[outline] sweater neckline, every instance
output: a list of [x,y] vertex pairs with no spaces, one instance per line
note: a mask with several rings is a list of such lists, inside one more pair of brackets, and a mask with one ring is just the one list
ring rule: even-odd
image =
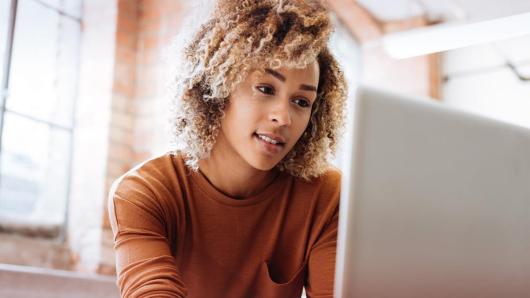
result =
[[[198,186],[199,190],[205,194],[209,198],[222,204],[232,206],[245,206],[254,205],[272,198],[278,194],[286,183],[290,176],[287,173],[280,171],[278,175],[260,192],[248,197],[242,199],[238,199],[227,195],[220,191],[213,185],[210,182],[203,174],[198,171],[190,170],[191,174],[190,175],[191,181]],[[179,156],[179,160],[186,167],[184,160]]]

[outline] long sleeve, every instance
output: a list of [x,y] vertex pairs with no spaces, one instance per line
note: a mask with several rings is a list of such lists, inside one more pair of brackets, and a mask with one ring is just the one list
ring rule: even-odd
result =
[[117,284],[123,297],[299,297],[304,285],[309,298],[333,297],[333,286],[341,174],[336,170],[332,169],[310,181],[299,179],[287,173],[281,173],[276,180],[260,193],[242,200],[232,198],[219,191],[201,174],[190,170],[185,163],[185,159],[178,155],[166,154],[147,161],[130,170],[113,184],[109,196],[108,210],[115,241]]
[[308,263],[308,272],[306,286],[306,296],[309,298],[332,298],[333,296],[336,254],[338,219],[338,208],[337,208],[331,220],[323,232],[320,238],[311,251]]
[[147,185],[144,179],[135,175],[131,175],[115,181],[109,194],[108,211],[115,242],[116,264],[118,278],[117,283],[122,297],[132,298],[165,297],[186,297],[186,288],[182,281],[182,277],[176,265],[169,246],[164,217],[161,211],[161,207],[156,195]]

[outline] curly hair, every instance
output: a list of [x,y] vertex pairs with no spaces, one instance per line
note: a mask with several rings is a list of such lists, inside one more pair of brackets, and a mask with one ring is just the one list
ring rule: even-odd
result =
[[175,103],[172,108],[171,130],[172,142],[176,148],[174,152],[183,154],[187,164],[192,170],[197,170],[199,160],[208,157],[219,132],[224,109],[231,93],[239,83],[243,81],[253,68],[258,65],[272,69],[283,67],[296,68],[303,68],[316,60],[319,64],[320,74],[317,90],[317,99],[312,108],[310,120],[306,129],[292,149],[276,166],[279,170],[287,172],[294,176],[307,180],[322,174],[329,167],[328,158],[335,154],[338,141],[342,134],[347,87],[342,71],[327,46],[332,27],[328,12],[318,1],[297,0],[256,0],[228,1],[219,1],[211,17],[198,31],[184,49],[182,64],[173,82],[175,88],[174,97]]

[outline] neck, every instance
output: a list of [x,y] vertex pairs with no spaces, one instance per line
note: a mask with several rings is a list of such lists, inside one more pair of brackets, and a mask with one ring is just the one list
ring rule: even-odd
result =
[[255,169],[240,157],[232,156],[229,154],[220,154],[214,150],[211,151],[210,157],[199,161],[199,168],[201,172],[209,181],[212,185],[220,191],[229,196],[238,199],[242,199],[251,196],[260,192],[270,184],[278,174],[278,170],[274,169],[267,171]]

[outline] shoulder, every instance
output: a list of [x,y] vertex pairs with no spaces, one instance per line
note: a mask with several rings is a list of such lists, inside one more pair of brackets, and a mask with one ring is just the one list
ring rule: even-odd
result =
[[139,196],[144,197],[162,197],[173,192],[174,180],[178,178],[179,172],[187,171],[181,157],[169,152],[158,156],[153,157],[142,162],[132,168],[114,181],[111,186],[109,192],[109,199],[118,196],[129,199],[133,199]]
[[169,160],[167,154],[151,158],[141,162],[129,170],[117,179],[113,181],[112,185],[111,190],[123,190],[128,189],[132,187],[143,185],[148,186],[151,182],[150,180],[158,178],[163,171],[167,168]]
[[322,183],[326,185],[326,186],[335,187],[340,187],[341,179],[342,175],[341,171],[337,168],[333,167],[330,167],[325,173],[320,176],[322,180],[321,184]]
[[293,194],[292,200],[293,204],[297,204],[297,210],[304,210],[303,213],[311,220],[310,229],[314,235],[313,240],[317,239],[324,229],[332,222],[338,219],[338,215],[340,206],[341,180],[342,174],[340,170],[334,167],[328,169],[321,175],[308,181],[296,179],[295,188],[291,193]]
[[109,214],[109,220],[113,231],[116,233],[123,229],[139,228],[156,232],[162,234],[168,223],[173,221],[167,214],[174,214],[171,212],[173,194],[172,190],[175,184],[171,181],[175,175],[174,157],[170,154],[164,154],[144,161],[134,167],[113,182],[109,190],[107,206]]
[[308,181],[296,178],[295,181],[294,196],[299,197],[297,201],[301,200],[308,203],[313,206],[318,213],[332,213],[336,209],[338,209],[340,197],[342,172],[338,168],[330,167],[321,175]]
[[107,209],[109,213],[111,225],[114,231],[118,231],[119,224],[127,226],[135,225],[134,221],[143,218],[143,222],[150,222],[154,228],[158,223],[169,222],[173,219],[167,218],[167,214],[173,214],[175,206],[175,200],[180,192],[179,184],[176,180],[181,179],[187,169],[181,157],[169,152],[146,160],[135,166],[113,182],[109,190],[107,204]]
[[309,189],[312,191],[331,193],[339,192],[340,190],[342,173],[338,168],[330,166],[326,171],[319,176],[311,179],[310,181],[304,180],[296,179],[298,184],[300,184],[301,187]]
[[320,181],[319,182],[320,187],[319,188],[321,195],[330,199],[334,205],[338,204],[341,188],[341,179],[342,175],[341,171],[337,168],[331,167],[324,173],[319,177]]

